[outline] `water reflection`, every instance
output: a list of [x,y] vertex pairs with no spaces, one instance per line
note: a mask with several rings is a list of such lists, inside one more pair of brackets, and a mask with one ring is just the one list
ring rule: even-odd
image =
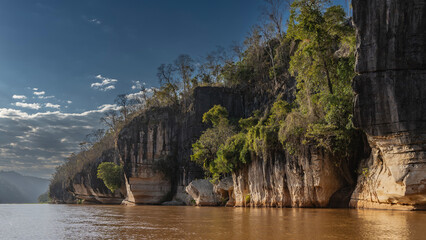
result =
[[373,210],[328,209],[277,209],[261,208],[257,209],[237,208],[143,206],[128,207],[122,206],[44,205],[0,205],[0,239],[423,239],[426,235],[426,212],[379,211]]

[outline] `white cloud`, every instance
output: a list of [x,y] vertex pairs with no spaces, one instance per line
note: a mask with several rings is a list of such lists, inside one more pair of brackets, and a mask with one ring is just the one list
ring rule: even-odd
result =
[[40,99],[48,99],[56,97],[54,96],[44,96],[42,95],[37,97]]
[[38,89],[39,88],[34,88],[31,90],[37,91]]
[[15,99],[26,99],[27,97],[23,95],[13,95],[12,98]]
[[45,91],[41,91],[39,92],[35,92],[32,94],[39,96],[46,94],[45,93]]
[[58,104],[47,103],[46,102],[45,107],[50,108],[54,108],[59,109],[60,107],[60,105]]
[[134,93],[126,95],[126,98],[129,99],[138,99],[142,97],[143,97],[144,94],[148,97],[152,96],[153,92],[157,89],[154,87],[150,87],[152,88],[147,88],[143,91],[141,91]]
[[69,100],[68,99],[67,103],[70,104],[73,102]]
[[102,23],[101,21],[95,18],[91,19],[89,19],[89,22],[93,23],[98,25]]
[[114,85],[111,85],[106,87],[102,90],[105,91],[111,90],[115,89],[115,86]]
[[94,78],[101,80],[101,82],[96,82],[91,84],[91,88],[96,89],[102,91],[106,91],[110,90],[115,89],[115,87],[114,85],[119,81],[116,79],[104,77],[102,75],[98,75]]
[[95,109],[78,113],[64,113],[58,110],[52,111],[40,112],[32,114],[27,113],[23,110],[7,108],[0,108],[0,169],[17,171],[33,175],[48,177],[54,172],[55,167],[62,163],[67,156],[79,150],[78,143],[84,140],[85,136],[93,130],[103,127],[99,120],[108,110],[119,110],[118,106],[114,104],[104,104]]
[[143,87],[146,83],[145,82],[141,83],[140,81],[133,81],[132,80],[133,84],[131,88],[133,90],[138,90],[142,88],[142,85]]
[[41,108],[41,105],[38,103],[29,103],[19,102],[15,102],[17,103],[12,103],[12,105],[14,105],[18,107],[27,108],[33,109],[37,110]]
[[98,107],[98,111],[102,112],[106,112],[112,110],[118,110],[121,108],[115,104],[105,104],[103,105],[102,105]]

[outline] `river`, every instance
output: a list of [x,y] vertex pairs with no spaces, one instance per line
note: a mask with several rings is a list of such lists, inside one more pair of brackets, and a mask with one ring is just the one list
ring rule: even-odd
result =
[[0,239],[133,239],[426,239],[426,212],[385,211],[381,210],[327,209],[304,209],[244,208],[156,206],[132,206],[78,205],[20,204],[0,204]]

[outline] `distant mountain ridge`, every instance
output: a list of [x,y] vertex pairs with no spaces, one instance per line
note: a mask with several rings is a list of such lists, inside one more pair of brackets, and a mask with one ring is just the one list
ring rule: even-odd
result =
[[22,175],[16,172],[10,171],[0,171],[0,203],[38,203],[38,198],[41,194],[45,193],[48,189],[49,184],[50,180],[35,177],[27,176]]

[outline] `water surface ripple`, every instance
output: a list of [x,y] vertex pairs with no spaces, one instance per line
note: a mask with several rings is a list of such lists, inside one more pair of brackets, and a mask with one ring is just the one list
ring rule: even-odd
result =
[[327,209],[304,209],[234,208],[194,207],[153,206],[133,206],[76,205],[23,204],[0,204],[0,239],[173,239],[375,239],[426,239],[426,212],[383,211],[379,210]]

